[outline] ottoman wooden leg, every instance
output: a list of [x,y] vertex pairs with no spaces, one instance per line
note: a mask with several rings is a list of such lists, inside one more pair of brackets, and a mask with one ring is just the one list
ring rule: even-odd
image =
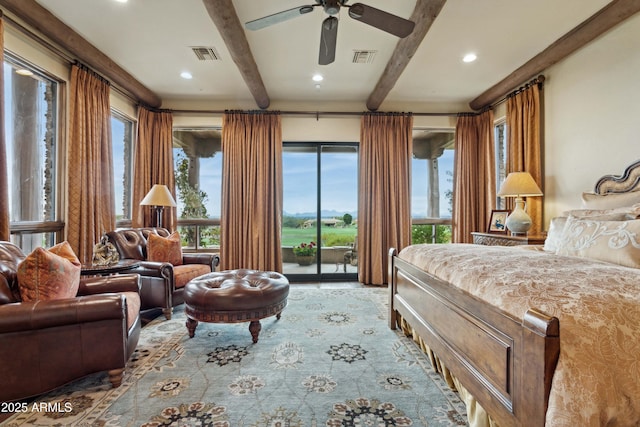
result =
[[258,341],[258,337],[261,330],[261,325],[260,321],[251,321],[249,326],[249,330],[252,336],[253,342],[253,343],[257,343]]
[[281,317],[281,312],[279,312],[276,314],[276,318],[279,320]]
[[198,321],[191,318],[187,318],[186,325],[189,335],[190,338],[193,338],[195,334],[195,330],[198,324]]

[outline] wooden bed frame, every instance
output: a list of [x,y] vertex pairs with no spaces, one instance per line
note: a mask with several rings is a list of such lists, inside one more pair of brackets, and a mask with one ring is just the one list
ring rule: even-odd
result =
[[[408,323],[467,390],[500,426],[544,426],[552,379],[560,351],[560,325],[558,319],[533,308],[527,311],[521,320],[498,309],[397,257],[396,248],[389,251],[390,329],[397,329],[399,315]],[[599,194],[628,192],[640,186],[640,161],[630,165],[621,176],[607,175],[597,181],[595,192]]]
[[398,314],[409,323],[430,348],[500,426],[544,426],[551,381],[558,357],[560,348],[558,319],[532,309],[525,314],[524,319],[517,319],[492,306],[396,257],[396,249],[390,249],[390,313],[389,328],[396,329]]

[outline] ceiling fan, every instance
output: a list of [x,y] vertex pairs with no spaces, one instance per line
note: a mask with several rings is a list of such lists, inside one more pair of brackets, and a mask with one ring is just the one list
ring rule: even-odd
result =
[[406,37],[413,31],[415,23],[411,21],[359,2],[352,5],[346,5],[348,0],[316,0],[316,4],[301,6],[283,11],[254,20],[245,23],[245,27],[250,30],[258,30],[311,12],[320,5],[329,16],[322,22],[319,56],[319,65],[327,65],[335,61],[335,54],[337,37],[338,19],[334,15],[338,14],[341,7],[347,7],[349,16],[354,19],[402,38]]

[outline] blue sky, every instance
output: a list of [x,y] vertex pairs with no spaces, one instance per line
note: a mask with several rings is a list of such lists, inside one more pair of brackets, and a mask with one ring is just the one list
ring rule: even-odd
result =
[[[322,187],[321,202],[323,211],[335,211],[342,214],[348,212],[357,213],[357,153],[343,153],[322,152]],[[289,214],[302,213],[314,211],[316,206],[316,197],[317,158],[315,152],[310,153],[285,151],[283,155],[284,211]],[[211,158],[203,158],[200,165],[201,189],[207,193],[206,207],[209,217],[220,217],[221,212],[222,156],[220,152]],[[412,214],[414,218],[425,217],[427,210],[427,160],[414,159],[412,163]],[[441,198],[440,217],[450,217],[449,206],[443,192],[452,189],[451,177],[446,171],[453,172],[453,150],[446,150],[439,160],[439,174]],[[114,153],[122,153],[122,127],[116,124],[113,131]],[[115,179],[123,175],[123,161],[114,157]],[[116,199],[119,213],[121,212],[122,188],[116,188]],[[176,150],[174,150],[174,160],[176,155]]]

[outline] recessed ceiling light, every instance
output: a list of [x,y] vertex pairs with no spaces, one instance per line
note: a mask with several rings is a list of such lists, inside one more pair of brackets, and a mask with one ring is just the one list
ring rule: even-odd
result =
[[33,72],[27,69],[17,69],[15,73],[23,76],[32,76],[33,74]]
[[192,79],[192,74],[189,72],[185,71],[180,74],[180,76],[184,79]]
[[315,74],[314,76],[313,74],[312,80],[318,82],[323,80],[323,76],[319,74]]
[[122,3],[126,3],[129,1],[127,0],[115,0],[117,2]]
[[318,89],[322,88],[321,87],[321,85],[319,84],[315,84],[315,88]]
[[463,58],[463,62],[468,63],[475,61],[477,58],[477,57],[475,53],[467,53]]

